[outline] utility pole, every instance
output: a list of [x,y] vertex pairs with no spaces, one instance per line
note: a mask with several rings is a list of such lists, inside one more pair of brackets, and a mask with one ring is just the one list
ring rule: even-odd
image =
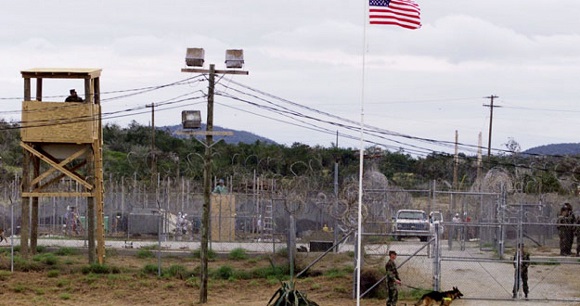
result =
[[152,103],[146,105],[147,108],[151,108],[152,109],[151,114],[151,129],[152,127],[151,134],[151,153],[152,157],[151,166],[151,180],[152,184],[154,184],[157,176],[156,157],[155,148],[155,124],[154,117],[155,119],[154,113],[155,105],[156,104]]
[[494,107],[500,107],[502,106],[494,105],[494,99],[495,99],[500,97],[493,95],[489,95],[491,96],[483,97],[489,99],[490,99],[490,104],[483,104],[483,106],[491,108],[490,109],[490,121],[489,128],[488,149],[487,158],[488,160],[488,167],[490,164],[491,148],[492,132],[493,112]]
[[210,70],[198,68],[183,68],[180,72],[199,73],[208,73],[208,94],[206,132],[205,131],[206,139],[204,161],[204,174],[203,178],[204,184],[204,200],[202,212],[201,237],[201,251],[200,258],[201,262],[200,281],[200,296],[199,303],[203,304],[207,302],[208,265],[209,234],[210,216],[211,177],[212,148],[213,144],[213,135],[218,133],[213,133],[213,116],[214,98],[215,74],[237,74],[248,75],[248,71],[236,70],[216,70],[214,64],[210,64]]
[[[458,191],[458,166],[459,162],[458,151],[458,139],[459,137],[457,129],[455,132],[455,147],[454,158],[453,179],[453,191]],[[456,212],[456,197],[454,193],[452,196],[452,206],[451,208],[452,212]]]
[[478,191],[481,191],[482,177],[481,179],[482,173],[482,134],[483,133],[479,132],[478,136],[478,140],[477,159],[477,180],[479,188]]

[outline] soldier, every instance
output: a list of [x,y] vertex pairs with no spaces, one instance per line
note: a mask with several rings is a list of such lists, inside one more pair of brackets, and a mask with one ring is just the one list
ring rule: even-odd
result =
[[528,284],[528,267],[530,263],[530,254],[524,250],[524,243],[520,243],[513,258],[514,262],[515,273],[514,277],[513,298],[516,298],[520,287],[520,279],[526,299],[528,298],[529,289]]
[[576,257],[580,257],[580,216],[577,216],[576,219],[576,225],[575,229],[576,239],[577,246],[576,247]]
[[389,259],[385,265],[386,273],[386,278],[388,294],[388,299],[385,306],[396,306],[398,298],[398,292],[397,285],[401,285],[401,280],[400,280],[395,261],[397,254],[395,251],[389,251]]
[[562,224],[557,227],[559,231],[560,245],[560,256],[567,256],[571,255],[571,252],[574,234],[574,227],[569,225],[574,224],[575,220],[571,205],[569,203],[565,203],[561,209],[558,218],[558,224]]
[[83,102],[83,99],[77,95],[77,93],[75,89],[72,89],[68,92],[70,92],[70,94],[65,100],[65,102]]

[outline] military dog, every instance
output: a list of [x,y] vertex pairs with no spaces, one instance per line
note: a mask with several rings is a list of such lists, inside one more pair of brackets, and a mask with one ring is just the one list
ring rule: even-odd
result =
[[428,306],[436,304],[443,306],[447,306],[451,305],[452,301],[456,299],[461,298],[463,295],[457,287],[453,287],[453,290],[441,292],[439,291],[434,291],[424,294],[418,302],[413,305],[418,306]]

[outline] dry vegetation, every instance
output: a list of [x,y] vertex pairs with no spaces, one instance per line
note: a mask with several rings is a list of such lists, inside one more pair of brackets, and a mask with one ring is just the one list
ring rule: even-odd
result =
[[[2,248],[0,252],[0,305],[9,300],[11,305],[192,305],[199,302],[199,260],[195,251],[181,254],[165,255],[162,259],[162,276],[158,276],[158,258],[154,249],[124,250],[109,250],[105,265],[88,265],[86,254],[81,254],[78,250],[69,248],[49,249],[39,249],[39,253],[27,260],[15,255],[15,272],[10,272],[10,249]],[[271,257],[247,254],[242,248],[227,254],[216,255],[209,263],[210,273],[207,305],[266,305],[272,296],[281,286],[280,280],[288,281],[288,264],[283,253]],[[296,280],[296,289],[320,305],[352,305],[352,282],[353,260],[349,254],[332,254],[308,271],[308,276]],[[315,255],[302,253],[296,264],[296,272],[314,260]],[[379,298],[364,299],[361,305],[385,305],[384,293],[378,292]],[[364,272],[375,278],[381,276],[380,271]]]

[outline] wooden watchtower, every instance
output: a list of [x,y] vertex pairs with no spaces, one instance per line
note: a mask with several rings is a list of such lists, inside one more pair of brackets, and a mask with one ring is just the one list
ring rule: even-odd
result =
[[[34,253],[36,248],[38,235],[38,198],[43,197],[78,197],[87,198],[87,225],[89,256],[89,263],[95,262],[95,239],[97,243],[96,253],[99,263],[104,263],[104,235],[102,133],[100,94],[100,79],[101,69],[43,69],[36,68],[21,71],[24,82],[24,99],[22,107],[21,145],[23,149],[21,251],[24,255],[28,255],[28,238],[30,238],[30,250]],[[44,79],[84,79],[84,102],[45,101],[43,97],[43,83]],[[61,181],[75,181],[77,188],[67,187]],[[31,97],[32,80],[35,80],[35,97]],[[95,235],[95,214],[96,216],[96,238]],[[28,220],[32,220],[30,225]]]

